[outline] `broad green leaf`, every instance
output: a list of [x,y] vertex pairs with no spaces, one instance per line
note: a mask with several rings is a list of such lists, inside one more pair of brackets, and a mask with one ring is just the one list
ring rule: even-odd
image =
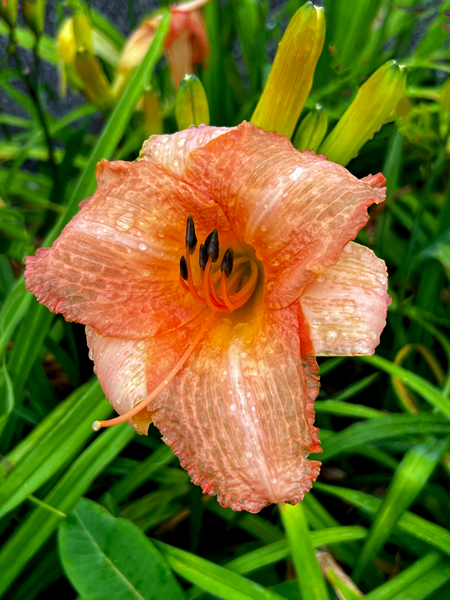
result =
[[181,600],[184,596],[182,588],[171,572],[164,559],[149,539],[135,525],[124,519],[116,519],[104,508],[92,501],[82,498],[60,528],[58,539],[63,566],[72,584],[85,600],[159,600],[163,598],[167,600]]
[[297,575],[297,580],[302,597],[306,600],[329,600],[329,596],[325,580],[315,554],[313,544],[310,535],[304,507],[300,504],[293,506],[286,504],[281,504],[279,507],[283,525],[287,535],[291,555]]
[[428,480],[448,445],[448,439],[438,441],[432,438],[428,441],[412,447],[405,455],[396,471],[381,505],[362,550],[353,574],[354,581],[359,581],[367,566],[378,553],[390,535],[402,515],[414,501]]
[[[96,437],[90,446],[80,455],[45,498],[45,503],[63,513],[68,514],[95,479],[124,447],[136,436],[135,432],[127,423],[110,429]],[[62,520],[56,513],[43,508],[35,508],[20,525],[4,545],[0,553],[0,571],[3,575],[0,579],[0,597],[19,575],[28,562],[48,540]]]
[[208,592],[226,600],[281,600],[282,597],[266,588],[227,569],[194,554],[166,544],[159,541],[153,540],[156,546],[167,560],[170,566],[179,576],[188,581],[199,586]]

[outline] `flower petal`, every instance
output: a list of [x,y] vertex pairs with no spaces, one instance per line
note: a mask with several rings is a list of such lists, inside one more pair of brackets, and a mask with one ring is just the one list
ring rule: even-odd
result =
[[[102,335],[125,338],[142,338],[175,328],[193,318],[201,308],[191,296],[181,290],[179,282],[179,259],[184,250],[186,219],[190,213],[194,218],[199,236],[204,238],[216,227],[229,227],[228,222],[218,205],[194,189],[171,176],[150,162],[129,163],[120,161],[111,163],[103,159],[98,166],[98,187],[94,195],[66,227],[51,249],[39,249],[35,257],[27,257],[26,281],[28,289],[52,311],[63,313],[66,319],[91,325]],[[230,231],[223,233],[224,243],[235,243],[235,236]]]
[[[108,337],[104,337],[99,334],[91,327],[87,325],[86,330],[87,341],[89,348],[89,356],[95,362],[94,371],[106,396],[116,412],[123,413],[127,411],[147,396],[146,370],[145,366],[148,346],[148,340],[131,340]],[[145,433],[151,421],[151,413],[147,412],[143,421],[135,418],[131,424],[141,433]]]
[[[312,358],[301,358],[299,322],[301,312],[299,302],[290,307],[277,311],[266,311],[261,307],[250,323],[233,324],[231,320],[217,316],[199,347],[176,377],[151,405],[153,421],[195,483],[202,486],[203,492],[217,495],[220,503],[238,510],[257,512],[268,503],[285,502],[298,503],[318,475],[320,463],[306,460],[309,453],[320,451],[314,421],[313,402],[318,390],[317,365]],[[148,339],[147,367],[148,392],[160,383],[185,350],[204,318],[203,314],[175,331]]]
[[160,166],[170,173],[181,179],[184,173],[186,163],[192,150],[204,146],[212,140],[234,129],[235,128],[217,127],[202,125],[198,127],[190,127],[186,130],[170,135],[154,135],[144,142],[139,158],[139,160],[152,161]]
[[336,265],[322,272],[316,280],[305,288],[300,300],[304,315],[310,327],[311,338],[316,356],[372,355],[378,343],[380,335],[386,323],[387,308],[391,301],[387,291],[387,273],[384,261],[378,259],[370,249],[351,242],[345,248],[341,257]]
[[231,223],[236,234],[248,244],[256,249],[256,256],[264,263],[267,300],[270,306],[278,308],[291,304],[299,295],[303,287],[314,279],[314,275],[336,263],[344,247],[367,221],[367,206],[383,201],[385,193],[380,187],[385,179],[379,176],[358,180],[345,169],[310,151],[297,152],[287,139],[274,133],[270,134],[245,122],[236,129],[191,152],[183,179],[199,189],[220,204]]

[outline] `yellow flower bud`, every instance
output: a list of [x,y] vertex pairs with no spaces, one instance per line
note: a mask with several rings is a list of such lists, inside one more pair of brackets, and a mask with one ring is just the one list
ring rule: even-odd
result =
[[296,124],[312,86],[314,71],[323,47],[325,35],[325,23],[324,10],[314,6],[311,2],[307,2],[296,12],[291,20],[281,41],[265,87],[251,119],[252,123],[268,131],[276,131],[290,139],[294,131]]
[[327,132],[328,120],[327,112],[323,106],[316,104],[314,107],[306,116],[302,121],[295,135],[293,144],[295,148],[301,151],[307,149],[311,149],[317,151],[321,143]]
[[399,65],[394,61],[390,61],[381,67],[361,86],[352,102],[333,130],[327,137],[320,147],[320,152],[326,155],[330,161],[340,164],[345,166],[358,153],[361,148],[370,138],[385,122],[397,105],[405,92],[406,76],[405,68]]
[[63,63],[73,65],[75,61],[76,47],[75,32],[74,34],[73,22],[73,18],[68,18],[63,21],[58,31],[56,38],[57,38],[58,54]]
[[75,71],[83,83],[83,93],[93,102],[101,108],[105,108],[111,103],[112,97],[110,85],[97,58],[86,49],[78,50],[75,57]]
[[90,18],[84,10],[79,10],[73,14],[73,28],[76,42],[77,50],[86,49],[89,53],[93,54],[92,31],[92,24]]
[[42,34],[44,26],[46,5],[46,0],[22,0],[21,4],[24,18],[27,24],[34,33],[38,36]]
[[175,113],[178,125],[180,131],[187,128],[192,124],[197,126],[201,124],[209,125],[209,106],[203,86],[199,79],[194,75],[185,75],[180,84],[177,94],[175,108]]

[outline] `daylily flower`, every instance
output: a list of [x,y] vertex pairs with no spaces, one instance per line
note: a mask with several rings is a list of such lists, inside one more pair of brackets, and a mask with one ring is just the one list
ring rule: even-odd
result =
[[[202,17],[198,9],[210,0],[194,0],[187,3],[170,6],[171,18],[170,30],[165,41],[165,49],[174,85],[177,89],[185,74],[193,74],[195,66],[205,60],[209,51],[208,37]],[[129,37],[120,57],[114,89],[115,94],[119,94],[126,82],[129,72],[140,64],[150,46],[161,19],[161,15],[157,15],[142,23]]]
[[351,241],[367,220],[367,206],[384,201],[384,177],[380,174],[358,180],[345,169],[310,151],[298,152],[287,139],[244,122],[236,128],[193,127],[172,135],[153,136],[145,143],[138,162],[101,161],[97,169],[98,187],[51,248],[42,248],[27,260],[26,285],[49,309],[87,326],[87,340],[98,378],[108,399],[121,416],[106,422],[95,422],[95,429],[127,420],[142,434],[153,421],[196,484],[231,509],[257,512],[269,503],[299,503],[318,475],[320,462],[307,460],[308,453],[320,451],[312,406],[319,386],[315,356],[372,354],[384,326],[389,299],[385,264],[370,250]]

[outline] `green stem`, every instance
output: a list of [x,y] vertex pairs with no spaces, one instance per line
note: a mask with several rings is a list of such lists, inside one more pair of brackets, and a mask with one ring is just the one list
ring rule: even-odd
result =
[[[28,69],[23,64],[17,51],[17,41],[15,35],[15,29],[10,27],[11,54],[13,55],[20,73],[26,86],[28,92],[35,105],[37,113],[44,135],[48,149],[49,157],[49,161],[51,168],[54,182],[54,186],[57,186],[58,176],[57,166],[55,156],[53,143],[39,96],[37,86],[34,88]],[[37,35],[34,47],[35,63],[38,70],[40,61],[38,54],[39,37]],[[36,79],[38,82],[38,71],[36,72]]]

